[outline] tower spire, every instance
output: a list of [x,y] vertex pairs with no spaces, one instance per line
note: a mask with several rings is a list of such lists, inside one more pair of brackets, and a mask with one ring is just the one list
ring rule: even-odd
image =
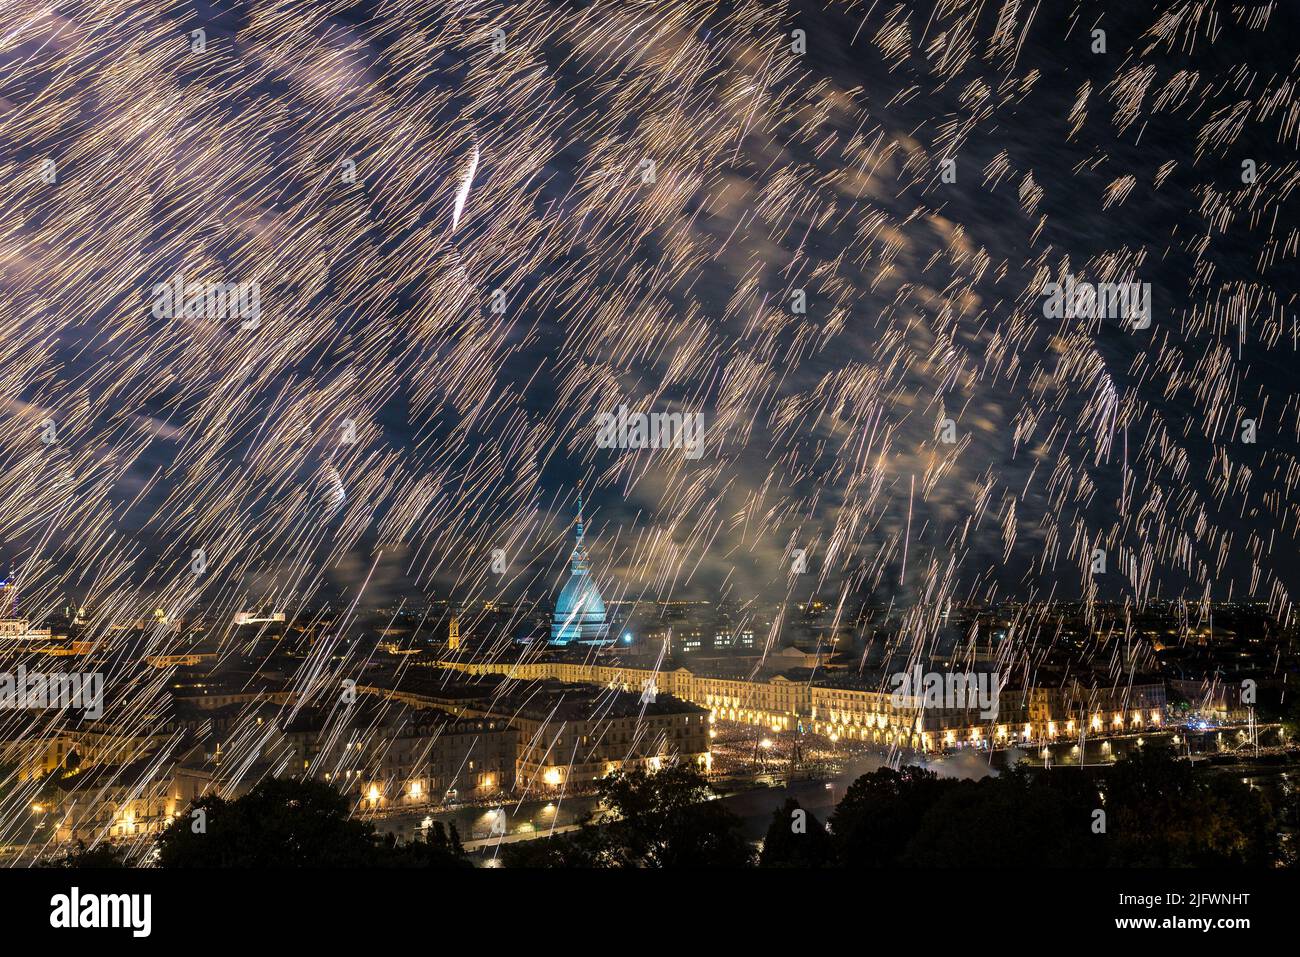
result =
[[585,572],[588,567],[584,541],[583,503],[582,492],[582,484],[579,480],[578,490],[577,514],[575,524],[575,547],[571,557],[571,569],[573,573]]
[[571,557],[571,573],[556,601],[551,630],[551,645],[566,645],[576,641],[587,645],[606,642],[609,628],[604,603],[590,574],[590,563],[584,540],[585,531],[583,486],[580,481],[577,485],[577,506],[574,524],[575,541]]

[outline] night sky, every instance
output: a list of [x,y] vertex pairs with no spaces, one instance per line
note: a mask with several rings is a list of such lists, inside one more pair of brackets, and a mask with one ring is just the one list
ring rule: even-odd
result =
[[[0,371],[0,558],[20,580],[22,609],[36,618],[72,596],[110,610],[308,606],[324,597],[550,595],[564,572],[578,481],[585,483],[591,555],[606,598],[855,596],[933,608],[974,597],[1256,598],[1287,618],[1297,580],[1296,254],[1300,252],[1296,11],[1282,3],[691,3],[65,3],[16,0],[0,24]],[[705,450],[598,448],[596,418],[618,409],[703,414]],[[1149,282],[1151,327],[1137,330],[1114,318],[1044,316],[1045,283]],[[190,282],[258,283],[261,313],[256,329],[229,315],[155,316],[152,289],[180,273]],[[807,572],[791,573],[793,550],[806,550]],[[495,548],[509,557],[504,575],[490,569]]]

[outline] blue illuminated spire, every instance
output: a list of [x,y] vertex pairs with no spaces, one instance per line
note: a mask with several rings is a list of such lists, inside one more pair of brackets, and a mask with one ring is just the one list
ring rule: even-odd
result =
[[551,644],[562,645],[577,642],[590,644],[608,642],[608,626],[605,606],[590,572],[590,564],[585,546],[582,490],[579,484],[577,512],[574,526],[575,542],[571,557],[571,570],[568,580],[557,598],[551,629]]
[[585,573],[589,570],[589,563],[584,541],[583,504],[581,482],[578,486],[577,516],[575,523],[575,546],[571,558],[571,573],[575,575]]

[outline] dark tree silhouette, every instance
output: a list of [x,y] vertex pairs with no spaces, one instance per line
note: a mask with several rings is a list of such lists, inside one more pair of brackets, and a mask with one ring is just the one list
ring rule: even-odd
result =
[[392,835],[387,836],[381,845],[378,864],[384,866],[402,867],[469,868],[473,866],[463,850],[458,830],[454,824],[446,825],[435,820],[425,832],[424,839],[399,844]]
[[201,798],[162,833],[157,844],[160,867],[249,867],[272,868],[303,867],[432,867],[469,866],[454,828],[449,833],[435,827],[426,841],[403,844],[377,838],[373,824],[349,818],[349,801],[330,785],[321,782],[267,779],[240,798],[230,801],[213,795]]
[[1103,782],[1111,848],[1110,863],[1115,866],[1157,867],[1214,866],[1266,866],[1279,858],[1276,817],[1265,796],[1234,778],[1219,773],[1201,774],[1189,762],[1177,760],[1169,748],[1151,745],[1128,754],[1108,770]]
[[852,867],[883,867],[897,864],[924,816],[957,782],[947,779],[940,780],[936,774],[918,767],[909,766],[899,770],[881,768],[860,777],[852,783],[829,821],[841,864]]
[[768,830],[759,859],[759,867],[817,868],[833,866],[836,862],[834,845],[824,826],[812,813],[804,810],[796,799],[788,798],[782,806],[774,810],[772,822]]
[[1079,769],[1058,769],[1046,774],[1034,774],[1020,765],[995,777],[954,782],[923,817],[900,859],[903,865],[930,867],[1021,867],[1025,868],[1103,866],[1106,861],[1106,834],[1094,832],[1092,812],[1101,805],[1096,790]]
[[619,773],[602,780],[597,786],[604,804],[613,813],[613,819],[596,824],[588,819],[576,833],[510,845],[503,849],[502,860],[509,867],[605,867],[694,868],[740,867],[752,862],[752,853],[742,834],[740,819],[716,802],[706,779],[694,766],[676,764],[654,773],[639,769]]
[[857,779],[830,821],[841,863],[848,866],[991,867],[1138,867],[1273,866],[1286,858],[1278,841],[1279,819],[1262,794],[1228,775],[1201,771],[1155,744],[1136,749],[1107,769],[1057,768],[1047,772],[1019,766],[982,780],[943,780],[918,768],[882,769]]
[[132,866],[126,861],[126,848],[104,843],[88,849],[84,841],[78,841],[76,849],[68,852],[50,866],[58,868],[81,869],[116,869],[127,868]]

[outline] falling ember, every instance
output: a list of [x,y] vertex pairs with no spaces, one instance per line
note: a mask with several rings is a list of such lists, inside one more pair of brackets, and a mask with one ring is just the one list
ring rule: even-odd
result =
[[477,168],[480,156],[478,145],[475,142],[472,154],[461,175],[460,182],[456,196],[453,214],[452,231],[454,232],[459,223],[469,195],[473,178]]

